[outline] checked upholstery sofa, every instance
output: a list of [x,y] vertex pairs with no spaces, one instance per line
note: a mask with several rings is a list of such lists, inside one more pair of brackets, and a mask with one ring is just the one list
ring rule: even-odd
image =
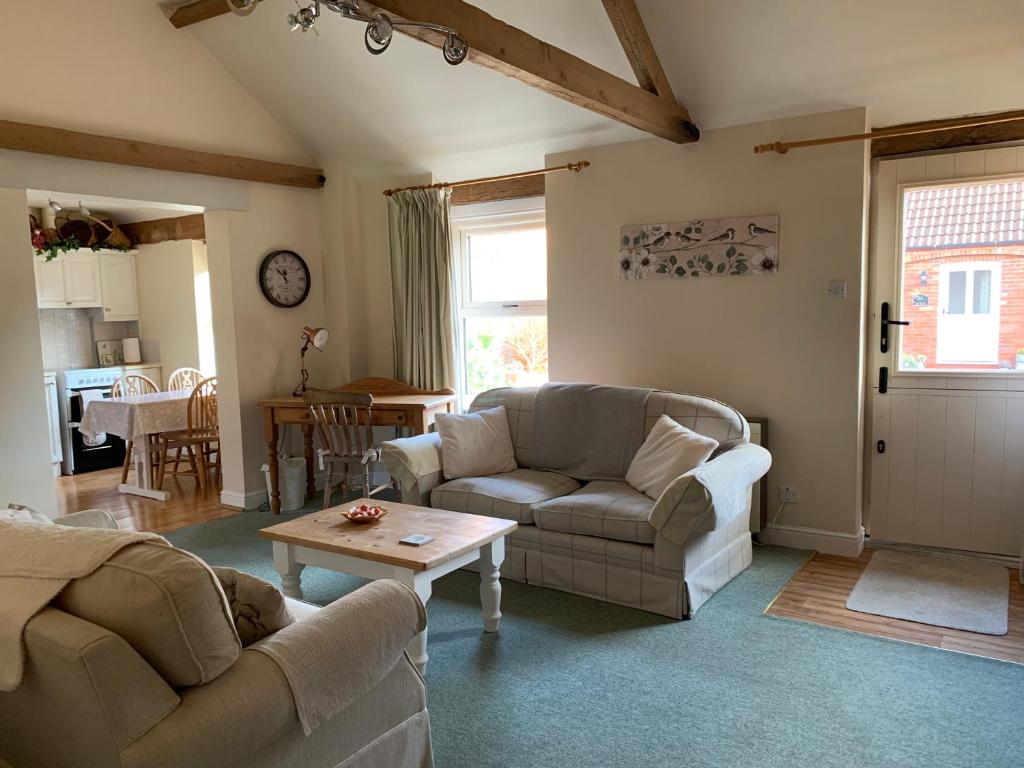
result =
[[[472,403],[470,412],[501,406],[506,407],[518,470],[492,476],[444,480],[439,435],[432,433],[383,443],[382,460],[400,486],[404,503],[516,520],[520,526],[508,539],[502,577],[566,591],[679,619],[691,617],[708,598],[752,563],[749,515],[752,485],[766,473],[772,460],[766,450],[749,442],[749,425],[740,413],[721,402],[698,396],[651,390],[641,410],[645,436],[663,413],[685,427],[718,440],[721,446],[700,469],[717,477],[720,499],[714,499],[694,471],[674,479],[656,502],[626,484],[624,477],[587,481],[532,466],[535,406],[539,388],[500,388],[480,394]],[[586,452],[590,446],[581,443],[573,449]]]

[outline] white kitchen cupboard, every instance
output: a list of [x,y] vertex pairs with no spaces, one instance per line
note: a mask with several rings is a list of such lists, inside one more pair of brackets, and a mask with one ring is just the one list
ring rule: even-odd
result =
[[126,252],[99,253],[99,258],[103,319],[109,321],[138,320],[139,310],[135,259],[134,253]]
[[42,256],[35,257],[37,300],[38,308],[85,308],[102,306],[99,261],[98,254],[88,249],[66,252],[48,263]]
[[51,455],[51,463],[54,476],[59,476],[61,472],[61,464],[63,456],[61,437],[56,374],[48,373],[44,375],[44,383],[48,420]]
[[102,308],[104,321],[139,320],[139,312],[135,257],[134,252],[94,252],[89,248],[64,253],[52,261],[47,261],[41,256],[36,256],[35,269],[38,308],[46,309],[69,308]]

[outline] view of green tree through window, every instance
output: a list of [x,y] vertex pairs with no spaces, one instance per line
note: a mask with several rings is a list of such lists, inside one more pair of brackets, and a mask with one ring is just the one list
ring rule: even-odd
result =
[[536,385],[548,381],[548,359],[546,259],[546,234],[542,210],[455,220],[458,273],[460,388],[464,407],[478,394],[494,387]]

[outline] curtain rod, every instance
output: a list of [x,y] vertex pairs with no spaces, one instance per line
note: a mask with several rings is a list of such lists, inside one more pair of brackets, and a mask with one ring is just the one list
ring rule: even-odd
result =
[[755,146],[754,153],[777,152],[784,155],[789,149],[862,140],[868,141],[876,139],[935,132],[965,127],[971,127],[1008,122],[1024,119],[1024,110],[1019,110],[980,116],[960,118],[914,126],[908,126],[880,129],[865,133],[821,138],[791,142],[777,142]]
[[414,190],[438,189],[446,187],[452,188],[499,181],[511,180],[530,177],[562,171],[568,171],[577,173],[591,165],[589,161],[584,160],[576,162],[571,162],[564,165],[517,173],[452,182],[442,182],[431,184],[384,190],[383,195],[390,196],[398,192]]

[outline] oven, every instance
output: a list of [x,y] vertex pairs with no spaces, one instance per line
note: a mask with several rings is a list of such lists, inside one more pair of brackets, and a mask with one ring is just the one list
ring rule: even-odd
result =
[[64,451],[63,473],[76,475],[93,471],[122,466],[126,453],[126,442],[121,438],[111,434],[98,435],[96,440],[88,438],[79,431],[78,426],[88,403],[96,399],[110,398],[112,384],[122,373],[121,368],[64,371],[58,378],[62,439]]

